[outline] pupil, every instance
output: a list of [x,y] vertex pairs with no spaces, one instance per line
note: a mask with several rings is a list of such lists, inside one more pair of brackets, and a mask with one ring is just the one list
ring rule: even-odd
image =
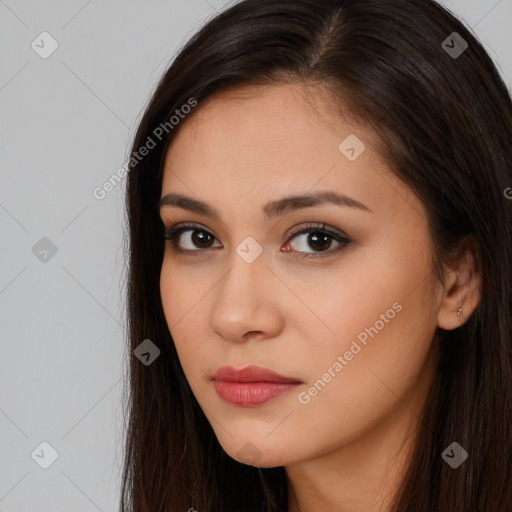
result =
[[317,247],[313,247],[313,248],[318,249],[328,249],[330,244],[329,241],[330,236],[328,234],[315,232],[316,233],[310,233],[309,238],[309,242],[313,242],[313,244]]
[[[205,239],[209,237],[209,234],[207,234],[203,231],[195,230],[192,235],[193,241],[197,245],[202,246],[201,244],[206,242],[207,243],[208,243]],[[211,240],[210,239],[210,244],[207,246],[211,245]],[[197,234],[199,233],[200,235]]]

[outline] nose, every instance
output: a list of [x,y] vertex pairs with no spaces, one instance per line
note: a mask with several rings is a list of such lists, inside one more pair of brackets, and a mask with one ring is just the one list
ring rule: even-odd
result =
[[245,341],[251,338],[263,339],[278,336],[284,325],[283,312],[280,307],[279,290],[283,294],[279,281],[267,265],[263,254],[250,264],[235,253],[232,259],[231,268],[214,289],[216,294],[213,299],[213,304],[210,314],[210,329],[226,341]]

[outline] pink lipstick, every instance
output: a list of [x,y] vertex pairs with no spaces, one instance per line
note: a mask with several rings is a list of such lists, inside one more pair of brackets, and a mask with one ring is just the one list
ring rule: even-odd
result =
[[302,382],[296,379],[285,377],[270,370],[253,365],[239,370],[229,366],[225,366],[220,368],[213,374],[212,378],[217,394],[224,400],[232,405],[244,407],[253,407],[267,403],[289,392]]

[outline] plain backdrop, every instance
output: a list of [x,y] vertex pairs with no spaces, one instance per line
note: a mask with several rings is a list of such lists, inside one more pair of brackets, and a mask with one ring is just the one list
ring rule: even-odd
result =
[[[0,223],[1,229],[0,302],[0,378],[0,512],[118,511],[122,449],[122,411],[125,299],[121,284],[124,265],[124,180],[100,200],[92,194],[125,163],[128,147],[147,98],[180,46],[204,21],[228,4],[222,0],[45,0],[0,0]],[[466,22],[489,51],[510,88],[512,73],[512,33],[508,24],[512,17],[512,0],[453,0],[442,2]]]

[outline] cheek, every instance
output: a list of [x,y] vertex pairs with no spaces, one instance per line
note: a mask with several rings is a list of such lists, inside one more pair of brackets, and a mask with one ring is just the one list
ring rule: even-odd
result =
[[328,353],[348,350],[353,338],[366,328],[374,325],[377,320],[381,324],[380,315],[388,313],[388,317],[394,318],[396,312],[392,304],[403,299],[412,275],[417,273],[413,268],[410,275],[405,273],[403,268],[399,271],[393,269],[393,254],[368,246],[346,254],[336,263],[324,268],[293,268],[281,276],[293,294],[286,288],[282,289],[283,296],[288,296],[288,301],[283,303],[283,312],[289,324],[300,332],[300,340],[306,343],[303,350]]
[[303,352],[311,356],[310,361],[318,361],[306,371],[310,380],[316,380],[336,362],[338,354],[342,356],[348,351],[349,363],[342,373],[358,380],[371,378],[370,364],[380,369],[384,367],[391,381],[409,371],[416,371],[425,357],[435,330],[436,304],[434,292],[434,280],[430,271],[429,251],[425,240],[411,248],[398,239],[391,241],[388,237],[388,242],[362,248],[344,258],[340,265],[324,272],[313,271],[288,277],[290,287],[310,306],[316,316],[298,304],[295,313],[288,311],[300,327]]
[[[436,325],[436,305],[433,299],[434,279],[428,279],[428,265],[425,257],[399,269],[367,261],[360,271],[348,273],[343,286],[329,288],[318,304],[318,310],[324,313],[327,322],[333,331],[323,338],[317,334],[315,347],[303,345],[308,362],[305,375],[307,384],[301,403],[305,404],[304,414],[308,417],[323,418],[325,424],[338,425],[342,418],[348,435],[355,434],[361,428],[369,427],[396,407],[406,407],[418,412],[421,405],[417,398],[426,380],[423,375]],[[333,435],[330,427],[326,427],[326,435]],[[382,268],[390,269],[383,273]]]
[[176,264],[167,252],[164,257],[164,259],[161,270],[160,279],[160,292],[164,311],[168,325],[173,332],[178,326],[181,330],[183,324],[189,324],[191,318],[200,310],[198,306],[205,296],[211,286],[208,285],[208,279],[205,273],[201,274],[197,268],[195,269],[189,266]]
[[200,333],[200,327],[206,321],[200,307],[200,303],[208,289],[201,285],[201,280],[192,279],[187,272],[180,271],[178,267],[164,261],[160,278],[160,289],[162,304],[166,322],[174,342],[183,369],[188,379],[194,368],[199,368],[202,357],[201,346],[205,338]]

